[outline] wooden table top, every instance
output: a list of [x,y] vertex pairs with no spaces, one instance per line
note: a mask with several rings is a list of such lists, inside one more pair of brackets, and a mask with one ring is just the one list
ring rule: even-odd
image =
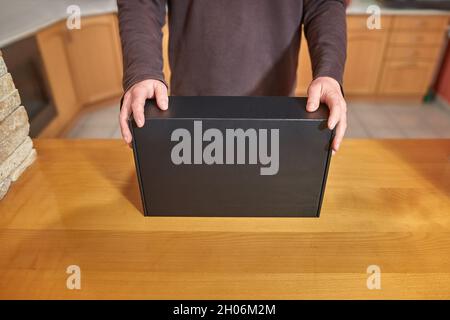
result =
[[[0,298],[115,298],[214,299],[387,298],[450,298],[450,140],[346,140],[341,151],[332,159],[321,218],[230,218],[144,217],[142,213],[132,151],[119,140],[37,140],[38,159],[11,188],[0,204]],[[81,272],[81,290],[69,290],[66,286],[68,265],[79,265]],[[369,265],[377,265],[381,270],[381,289],[369,290],[367,286]]]

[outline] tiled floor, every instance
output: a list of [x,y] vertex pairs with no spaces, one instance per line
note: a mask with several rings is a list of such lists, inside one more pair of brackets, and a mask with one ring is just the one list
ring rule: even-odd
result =
[[94,110],[83,113],[71,129],[66,136],[66,138],[92,138],[90,139],[99,138],[120,138],[121,136],[118,124],[118,119],[119,105],[112,105],[94,109]]
[[[345,137],[354,138],[450,138],[450,110],[447,108],[436,103],[426,104],[373,103],[361,102],[350,102],[348,106],[348,129]],[[68,138],[111,138],[118,139],[121,137],[118,125],[118,112],[119,108],[116,104],[87,112],[82,115],[66,136]]]

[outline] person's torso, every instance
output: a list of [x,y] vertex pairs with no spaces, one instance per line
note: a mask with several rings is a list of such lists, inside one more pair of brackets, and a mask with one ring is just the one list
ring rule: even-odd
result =
[[171,83],[171,93],[175,95],[287,95],[292,94],[295,82],[301,31],[303,1],[293,0],[276,1],[272,0],[177,0],[169,2],[169,57],[172,74]]

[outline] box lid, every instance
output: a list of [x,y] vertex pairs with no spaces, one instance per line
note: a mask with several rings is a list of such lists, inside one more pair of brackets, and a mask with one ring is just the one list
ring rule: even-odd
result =
[[144,112],[146,119],[234,119],[254,119],[287,120],[322,121],[328,119],[329,111],[327,105],[321,104],[317,111],[311,113],[306,111],[306,105],[307,99],[299,97],[283,97],[279,96],[255,97],[211,96],[191,96],[187,97],[175,96],[169,97],[169,109],[166,111],[161,111],[155,104],[155,100],[147,100]]

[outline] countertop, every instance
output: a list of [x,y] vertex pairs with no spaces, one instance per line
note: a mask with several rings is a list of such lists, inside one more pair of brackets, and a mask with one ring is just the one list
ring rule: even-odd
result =
[[[72,0],[19,0],[17,1],[5,1],[1,4],[0,19],[0,48],[20,39],[32,34],[54,23],[67,18],[66,10],[68,6],[74,3]],[[423,15],[450,14],[449,12],[435,10],[401,9],[403,10],[387,8],[381,5],[375,0],[353,0],[346,12],[351,15],[367,14],[367,8],[372,5],[379,5],[382,14],[417,15]],[[80,6],[82,16],[87,16],[117,12],[116,0],[77,0],[76,4]]]
[[[450,140],[346,140],[340,152],[332,158],[321,218],[234,218],[144,217],[142,213],[132,151],[120,140],[51,140],[35,139],[38,159],[11,188],[0,204],[0,298],[113,298],[234,299],[367,298],[450,298]],[[81,290],[66,290],[66,267],[77,264],[81,270]],[[381,268],[381,290],[367,290],[367,267],[375,264]]]

